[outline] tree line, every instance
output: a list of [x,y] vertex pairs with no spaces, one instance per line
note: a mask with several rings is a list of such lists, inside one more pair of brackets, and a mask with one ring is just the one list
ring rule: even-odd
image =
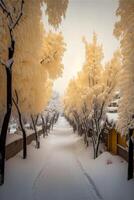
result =
[[[6,142],[8,126],[10,121],[11,113],[18,113],[18,117],[23,136],[23,146],[25,149],[23,152],[23,158],[26,158],[26,133],[23,124],[23,118],[30,118],[34,128],[36,135],[37,147],[39,147],[39,143],[36,128],[36,122],[39,114],[43,113],[44,109],[46,108],[51,97],[52,91],[53,81],[61,75],[63,70],[62,58],[65,50],[65,45],[63,37],[61,33],[51,32],[46,31],[42,21],[42,10],[44,8],[49,22],[56,30],[65,15],[68,3],[68,0],[63,1],[41,0],[34,1],[32,0],[27,1],[23,0],[15,1],[17,0],[0,0],[0,78],[1,82],[0,95],[0,122],[1,126],[0,141],[0,185],[4,183],[5,155]],[[46,5],[46,10],[44,6],[44,5]]]

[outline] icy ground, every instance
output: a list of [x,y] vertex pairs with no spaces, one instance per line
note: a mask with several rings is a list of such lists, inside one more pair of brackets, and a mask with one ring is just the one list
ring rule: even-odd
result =
[[41,139],[41,150],[36,150],[34,146],[34,142],[28,146],[28,158],[25,160],[21,159],[22,151],[15,157],[7,161],[6,166],[6,174],[4,186],[0,187],[0,200],[102,200],[130,200],[134,199],[134,180],[128,182],[126,179],[127,167],[127,163],[118,156],[113,156],[107,152],[103,153],[99,158],[94,161],[92,158],[92,154],[91,147],[86,149],[83,143],[83,139],[74,134],[70,127],[62,116],[47,139]]

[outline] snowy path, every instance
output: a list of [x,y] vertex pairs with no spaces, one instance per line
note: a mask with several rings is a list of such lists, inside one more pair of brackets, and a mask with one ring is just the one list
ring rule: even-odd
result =
[[[34,199],[37,200],[44,200],[42,199],[51,200],[97,200],[101,199],[100,195],[99,194],[95,189],[94,191],[94,186],[92,182],[86,176],[77,159],[75,155],[75,145],[76,141],[75,137],[72,136],[72,131],[69,127],[65,126],[66,130],[61,128],[57,125],[55,129],[55,136],[50,142],[51,145],[53,145],[53,154],[46,165],[44,169],[45,170],[42,170],[33,186],[34,195]],[[60,119],[63,120],[62,124],[66,125],[63,119]],[[60,125],[61,125],[61,121],[60,120]]]
[[[6,162],[6,173],[4,186],[0,187],[0,200],[114,200],[134,200],[134,179],[127,182],[126,176],[127,168],[127,164],[121,157],[112,155],[108,152],[105,152],[99,156],[96,160],[92,159],[92,147],[91,145],[86,149],[82,138],[78,137],[72,130],[64,118],[61,117],[48,138],[41,139],[41,147],[39,150],[35,149],[35,142],[33,142],[28,147],[28,158],[25,160],[22,159],[22,152],[21,152],[11,159]],[[111,164],[106,164],[109,159]]]
[[77,144],[80,138],[75,135],[70,127],[62,116],[54,128],[54,130],[49,137],[45,140],[42,139],[42,143],[40,151],[34,149],[33,145],[29,145],[29,155],[26,161],[20,158],[21,152],[14,158],[8,161],[6,167],[6,181],[4,186],[0,188],[0,200],[12,200],[10,199],[18,200],[54,200],[98,200],[102,199],[100,195],[90,177],[88,177],[84,170],[79,162],[75,152],[76,150]]

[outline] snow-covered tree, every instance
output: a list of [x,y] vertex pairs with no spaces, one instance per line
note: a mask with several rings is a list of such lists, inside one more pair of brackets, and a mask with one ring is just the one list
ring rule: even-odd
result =
[[120,90],[121,100],[119,106],[119,115],[118,126],[117,124],[118,129],[123,135],[127,135],[128,133],[129,127],[134,128],[134,103],[133,105],[134,97],[134,65],[133,67],[134,61],[134,19],[134,1],[132,0],[120,0],[119,3],[119,7],[117,10],[116,14],[120,17],[119,21],[115,24],[114,34],[120,41],[121,52],[123,57],[122,72],[120,80],[120,84],[121,88]]
[[118,22],[115,25],[114,33],[115,35],[120,41],[121,52],[123,57],[122,66],[122,72],[120,80],[120,92],[121,98],[119,106],[119,116],[117,126],[117,128],[122,135],[130,136],[129,137],[129,156],[128,175],[128,179],[132,178],[133,176],[133,145],[132,138],[134,127],[134,75],[134,1],[132,0],[120,0],[119,2],[119,6],[116,12],[116,14],[119,18]]
[[[40,20],[41,16],[41,10],[39,5],[38,10],[36,3],[31,7],[27,6],[31,11],[24,9],[25,13],[24,18],[25,16],[25,23],[18,27],[17,34],[19,36],[16,49],[14,70],[13,71],[14,75],[13,86],[14,90],[16,90],[18,95],[19,101],[18,107],[21,112],[23,116],[31,116],[33,127],[35,132],[36,144],[37,148],[39,148],[39,138],[38,133],[36,129],[36,123],[35,123],[37,116],[43,112],[51,96],[52,82],[50,79],[55,79],[62,75],[63,66],[62,61],[63,54],[65,50],[65,44],[63,40],[63,36],[59,33],[47,33],[42,26],[43,26]],[[22,56],[18,57],[19,49],[23,46],[22,52]],[[35,13],[39,13],[33,17],[35,18],[31,21],[31,13]],[[36,80],[36,84],[32,83]],[[25,143],[25,149],[26,147],[26,141]],[[24,133],[24,138],[26,137]],[[21,128],[24,130],[24,127]],[[30,29],[32,32],[31,34]],[[38,38],[38,40],[35,39]]]
[[[47,125],[49,128],[48,130],[49,132],[51,127],[53,129],[54,124],[57,122],[59,115],[61,111],[61,107],[60,103],[59,94],[57,92],[53,91],[52,95],[47,107],[46,107],[44,112],[42,114],[42,119],[43,123],[42,126],[44,123],[44,128],[46,131],[45,130],[44,135],[45,135],[45,132],[46,132],[47,134]],[[44,121],[43,119],[44,117]]]
[[[44,28],[41,24],[41,19],[42,15],[41,10],[41,6],[44,2],[49,7],[48,1],[40,0],[36,1],[32,0],[27,1],[21,0],[17,1],[15,0],[7,1],[0,0],[0,68],[0,77],[2,81],[4,79],[1,92],[3,97],[0,97],[0,116],[2,115],[5,109],[6,113],[3,121],[1,118],[2,125],[0,139],[0,184],[3,184],[4,180],[5,147],[7,131],[11,113],[12,107],[12,98],[17,110],[19,115],[25,111],[29,111],[33,114],[42,111],[45,107],[50,96],[50,87],[51,83],[51,78],[55,79],[61,74],[63,66],[62,67],[61,61],[64,50],[64,46],[63,37],[59,34],[53,34],[51,33],[47,35],[44,34]],[[47,14],[51,16],[51,22],[53,21],[53,12],[53,8],[55,11],[55,6],[51,6],[50,5],[51,9],[47,9]],[[67,6],[66,5],[63,13],[62,11],[64,6],[60,7],[61,12],[57,14],[60,19],[60,15],[64,15]],[[62,21],[60,20],[55,22],[55,27]],[[49,53],[50,55],[49,61],[45,63],[47,57]],[[52,66],[53,73],[49,72],[49,70]],[[48,63],[50,60],[51,66],[50,68]],[[5,75],[3,72],[3,67],[5,70]],[[30,94],[32,98],[30,103]],[[13,73],[13,80],[12,77],[12,71]],[[6,110],[3,106],[3,104],[6,108]],[[60,0],[58,3],[60,4]],[[54,23],[50,24],[54,25]]]
[[[14,111],[18,111],[19,120],[23,135],[23,158],[26,158],[27,154],[26,147],[26,133],[25,128],[23,125],[23,118],[27,113],[30,94],[31,89],[32,91],[33,82],[35,79],[46,82],[46,73],[45,71],[41,71],[42,69],[40,65],[40,62],[43,50],[42,45],[44,33],[43,25],[41,23],[41,17],[42,15],[39,1],[26,1],[24,5],[23,14],[21,21],[21,24],[16,28],[15,33],[16,45],[14,57],[13,78],[13,102],[17,109],[12,110]],[[31,98],[31,103],[32,101],[35,98]],[[45,76],[40,76],[40,73]],[[33,15],[32,13],[37,13]]]
[[24,0],[15,1],[15,0],[10,1],[6,1],[0,0],[0,43],[2,44],[0,47],[0,68],[3,66],[5,68],[6,76],[5,75],[6,81],[5,80],[6,86],[6,110],[2,125],[0,137],[0,185],[4,183],[5,155],[5,148],[7,131],[12,109],[12,68],[14,61],[15,43],[16,45],[14,34],[14,32],[19,22],[20,22],[23,11]]
[[115,52],[111,61],[107,63],[105,67],[102,66],[102,57],[103,59],[102,45],[97,44],[97,36],[95,33],[93,36],[93,42],[89,43],[84,39],[86,54],[85,65],[84,63],[82,70],[78,74],[76,78],[70,82],[64,100],[65,115],[68,117],[75,130],[76,128],[80,135],[84,134],[84,139],[86,144],[88,145],[88,137],[89,135],[92,139],[94,151],[94,157],[98,156],[99,143],[102,138],[105,131],[111,127],[107,119],[106,114],[106,109],[112,98],[117,87],[118,83],[118,77],[120,72],[121,62],[120,51]]

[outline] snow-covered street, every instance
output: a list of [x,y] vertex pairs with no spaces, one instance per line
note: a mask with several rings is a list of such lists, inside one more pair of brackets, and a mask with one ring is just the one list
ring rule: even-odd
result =
[[0,199],[3,200],[13,199],[16,200],[26,199],[43,200],[43,199],[50,200],[88,200],[101,199],[99,193],[85,175],[78,162],[75,153],[75,144],[80,139],[73,134],[72,130],[67,123],[64,118],[60,118],[52,134],[48,137],[46,141],[42,139],[42,145],[39,151],[34,149],[34,154],[32,157],[32,150],[33,146],[30,145],[30,149],[29,156],[27,160],[22,160],[19,153],[15,158],[11,159],[7,162],[6,173],[6,178],[5,185],[0,188]]
[[[47,139],[41,139],[41,149],[37,151],[34,147],[34,142],[29,146],[28,151],[28,157],[25,161],[21,157],[21,152],[15,157],[6,162],[6,172],[5,183],[0,189],[0,200],[41,200],[101,200],[99,199],[112,200],[109,192],[110,188],[106,188],[108,192],[105,191],[105,183],[102,183],[102,192],[94,180],[86,170],[87,166],[90,170],[90,166],[87,165],[92,161],[93,161],[90,157],[89,150],[87,152],[83,144],[83,140],[74,133],[64,118],[60,117],[51,134]],[[128,185],[129,189],[130,196],[127,200],[131,200],[131,188],[134,184],[134,182],[128,182],[132,185]],[[104,168],[104,172],[100,170],[96,172],[102,174],[102,179],[105,170],[107,174],[107,170],[108,169]],[[121,190],[118,195],[113,194],[115,200],[120,196]],[[106,199],[103,193],[104,191],[106,194]],[[124,166],[124,162],[120,164]],[[91,164],[91,171],[93,169]],[[111,193],[113,192],[111,187]],[[99,186],[101,185],[99,182]],[[99,168],[99,161],[98,166]]]
[[[33,189],[34,193],[34,199],[37,200],[41,200],[45,199],[50,200],[56,200],[54,199],[61,200],[93,200],[97,199],[97,200],[101,199],[101,198],[98,191],[93,189],[93,187],[92,182],[89,181],[85,175],[84,171],[81,168],[77,160],[77,158],[75,154],[75,145],[74,145],[77,141],[78,137],[77,140],[72,133],[72,129],[69,128],[63,118],[62,118],[59,124],[59,125],[56,126],[55,131],[55,136],[52,137],[49,144],[53,146],[53,152],[51,156],[47,162],[46,165],[41,171],[38,177],[34,183]],[[59,128],[61,124],[63,127]]]

